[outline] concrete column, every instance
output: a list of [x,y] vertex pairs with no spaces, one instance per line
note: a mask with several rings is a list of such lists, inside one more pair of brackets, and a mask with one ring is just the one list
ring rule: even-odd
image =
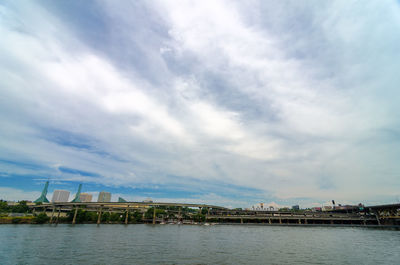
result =
[[56,220],[56,226],[58,223],[59,219],[61,210],[61,206],[60,205],[58,212]]
[[243,224],[243,218],[239,219],[241,220],[241,224]]
[[381,225],[380,221],[380,217],[378,212],[375,212],[376,219],[378,223],[378,225]]
[[181,207],[178,207],[179,211],[178,209],[178,222],[181,221]]
[[53,207],[51,218],[50,217],[50,222],[48,223],[52,224],[55,211],[55,207]]
[[271,218],[268,219],[270,225],[271,224],[272,224]]
[[129,212],[129,204],[127,207],[125,220],[125,224],[128,224]]
[[75,224],[76,222],[76,218],[78,210],[78,208],[76,205],[75,209],[74,218],[73,216],[72,224]]
[[301,224],[301,219],[298,219],[298,223]]
[[101,223],[102,210],[102,207],[100,207],[98,214],[97,226],[98,225]]
[[156,209],[154,205],[153,218],[153,224],[156,224]]

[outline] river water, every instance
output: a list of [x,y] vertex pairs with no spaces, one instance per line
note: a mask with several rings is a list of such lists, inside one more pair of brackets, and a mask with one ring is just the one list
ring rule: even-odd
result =
[[61,224],[57,226],[43,225],[0,225],[0,264],[164,264],[400,264],[400,231],[342,227],[301,227],[234,225],[197,226],[193,225],[99,225],[71,225]]

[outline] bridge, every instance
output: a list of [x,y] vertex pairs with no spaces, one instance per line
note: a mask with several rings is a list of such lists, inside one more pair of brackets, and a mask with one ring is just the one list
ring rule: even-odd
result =
[[[225,207],[205,204],[181,203],[157,202],[57,202],[53,203],[43,203],[29,206],[34,212],[41,211],[46,212],[50,209],[52,212],[50,222],[51,224],[54,217],[57,224],[61,213],[64,212],[74,210],[74,216],[71,224],[75,224],[78,209],[83,209],[86,211],[95,211],[98,215],[98,219],[97,223],[100,224],[102,212],[111,212],[124,213],[128,216],[129,211],[137,210],[143,213],[148,209],[152,207],[155,209],[158,208],[178,208],[178,219],[181,219],[181,212],[182,208],[198,208],[200,213],[203,209],[207,209],[208,213],[211,211],[229,211],[229,209]],[[154,211],[153,221],[154,225],[157,221],[156,216],[156,211]],[[176,214],[176,210],[169,209],[166,211]],[[128,218],[126,218],[125,223],[128,223]],[[54,215],[57,210],[58,212],[57,216]]]
[[[231,209],[220,206],[204,204],[161,202],[58,202],[56,203],[44,203],[30,206],[35,212],[42,211],[51,214],[50,223],[58,223],[61,212],[74,212],[72,224],[76,224],[76,217],[79,209],[97,213],[97,224],[101,224],[101,217],[104,212],[125,214],[125,224],[128,224],[128,217],[130,212],[135,211],[140,212],[143,216],[143,221],[149,223],[162,223],[166,221],[171,221],[171,215],[174,222],[182,222],[186,220],[182,214],[183,207],[193,209],[186,217],[189,221],[195,215],[203,216],[203,222],[216,223],[258,224],[275,225],[349,225],[372,226],[395,226],[400,227],[400,204],[396,204],[368,206],[362,211],[345,213],[341,212],[315,212],[303,210],[297,211],[260,211],[236,209]],[[152,219],[146,219],[145,214],[149,208],[154,208]],[[163,217],[156,216],[156,209],[162,209],[166,212]]]

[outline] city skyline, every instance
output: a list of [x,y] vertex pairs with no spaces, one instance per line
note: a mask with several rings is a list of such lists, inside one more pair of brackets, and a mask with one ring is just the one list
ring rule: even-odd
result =
[[113,201],[120,197],[130,201],[141,201],[149,196],[156,201],[205,203],[234,207],[246,207],[261,202],[310,207],[334,200],[343,204],[382,204],[398,202],[400,198],[400,165],[396,159],[400,157],[399,82],[400,55],[398,51],[400,18],[398,1],[376,2],[336,1],[328,2],[312,1],[305,3],[257,1],[245,2],[208,1],[188,2],[166,1],[98,1],[93,2],[40,0],[33,2],[6,1],[0,4],[0,128],[0,199],[15,200],[36,200],[44,184],[50,177],[49,199],[54,190],[69,190],[73,195],[81,182],[94,201],[102,190],[111,192]]

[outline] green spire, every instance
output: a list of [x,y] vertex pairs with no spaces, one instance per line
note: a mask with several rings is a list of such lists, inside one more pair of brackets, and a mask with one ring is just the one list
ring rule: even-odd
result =
[[119,197],[118,200],[118,202],[128,202],[126,200],[121,197]]
[[80,184],[77,192],[75,196],[75,198],[70,202],[81,202],[80,197],[81,190],[82,184]]
[[46,181],[45,187],[44,188],[42,192],[40,197],[33,202],[37,203],[49,203],[49,201],[46,197],[48,189],[49,181]]

